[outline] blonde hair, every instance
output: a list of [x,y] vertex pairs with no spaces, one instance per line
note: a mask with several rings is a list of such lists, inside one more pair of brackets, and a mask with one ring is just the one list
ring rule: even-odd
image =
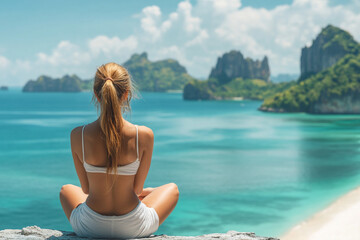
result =
[[[100,103],[100,124],[102,132],[105,136],[105,140],[108,160],[107,167],[107,173],[114,172],[116,173],[118,161],[116,156],[121,149],[123,144],[123,136],[122,132],[123,124],[122,113],[130,109],[130,101],[133,95],[133,88],[130,74],[128,72],[124,67],[115,63],[111,62],[98,67],[95,76],[93,89],[94,91],[93,101],[97,104],[97,108]],[[99,102],[95,99],[97,95]]]

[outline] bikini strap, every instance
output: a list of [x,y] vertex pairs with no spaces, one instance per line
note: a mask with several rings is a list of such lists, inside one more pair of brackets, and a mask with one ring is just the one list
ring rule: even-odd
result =
[[83,161],[83,165],[85,163],[85,159],[84,146],[84,137],[83,136],[85,125],[84,125],[82,129],[82,149]]
[[138,127],[139,126],[135,125],[136,129],[136,145],[137,159],[139,158],[139,154],[138,143]]

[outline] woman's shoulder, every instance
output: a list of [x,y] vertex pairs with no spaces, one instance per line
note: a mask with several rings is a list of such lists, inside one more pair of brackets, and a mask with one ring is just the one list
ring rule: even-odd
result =
[[139,141],[146,142],[153,141],[154,137],[154,133],[153,133],[152,129],[146,126],[138,125]]
[[71,136],[80,136],[82,132],[82,130],[84,127],[89,130],[90,129],[92,129],[93,128],[96,121],[93,122],[85,124],[75,127],[71,130]]
[[82,130],[84,125],[80,125],[82,126],[78,126],[72,129],[70,133],[70,139],[73,143],[73,141],[76,142],[80,141],[82,136]]
[[137,125],[138,127],[139,133],[141,132],[143,135],[152,136],[154,135],[152,129],[146,126],[141,125]]
[[82,130],[83,126],[82,124],[82,126],[78,126],[72,129],[70,134],[72,135],[70,136],[76,136],[80,134]]

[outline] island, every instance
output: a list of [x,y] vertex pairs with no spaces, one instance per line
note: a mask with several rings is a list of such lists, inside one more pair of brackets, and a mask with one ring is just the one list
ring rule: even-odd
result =
[[233,50],[218,58],[216,66],[212,68],[208,80],[204,81],[194,80],[185,85],[183,93],[183,98],[186,100],[215,100],[238,99],[243,99],[262,100],[286,89],[295,84],[295,81],[284,82],[275,84],[270,81],[270,68],[268,62],[268,58],[265,56],[262,61],[249,58],[245,58],[240,51]]
[[186,68],[177,61],[173,59],[168,59],[156,61],[153,62],[149,60],[146,52],[139,54],[133,54],[123,65],[128,70],[138,89],[142,91],[162,92],[171,91],[181,91],[184,87],[184,85],[195,79],[190,76],[187,72]]
[[323,29],[313,41],[311,46],[302,48],[301,53],[300,66],[301,72],[300,80],[305,79],[330,67],[333,65],[346,55],[351,54],[356,55],[360,53],[359,43],[356,42],[351,34],[339,28],[332,25],[328,25]]
[[8,90],[8,86],[6,86],[2,85],[1,87],[0,85],[0,90],[3,91],[4,91]]
[[[168,59],[151,62],[148,58],[146,52],[140,54],[133,54],[126,62],[122,64],[129,72],[134,82],[135,88],[142,91],[162,92],[175,91],[182,91],[184,85],[191,81],[196,80],[188,74],[186,68],[179,64],[179,62],[173,59]],[[73,92],[88,91],[92,89],[93,85],[93,79],[87,80],[82,80],[76,75],[65,75],[60,78],[53,78],[49,76],[43,75],[34,80],[29,80],[23,88],[23,92]]]
[[266,99],[259,110],[270,112],[303,112],[317,114],[360,114],[360,44],[356,42],[349,33],[332,25],[327,25],[320,33],[313,42],[312,46],[303,48],[301,58],[301,76],[295,85]]
[[24,92],[78,92],[92,89],[93,80],[84,80],[80,79],[77,75],[65,75],[60,78],[54,78],[47,76],[43,75],[34,80],[29,80],[25,85],[22,90]]

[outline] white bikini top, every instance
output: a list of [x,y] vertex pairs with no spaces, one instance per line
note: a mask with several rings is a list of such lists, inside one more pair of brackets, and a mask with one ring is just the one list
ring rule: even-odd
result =
[[[139,126],[135,125],[136,129],[136,147],[137,157],[135,161],[129,164],[117,167],[117,174],[120,175],[135,175],[137,172],[140,163],[139,158],[138,139],[138,127]],[[82,145],[83,161],[83,165],[85,169],[86,172],[95,173],[106,173],[107,168],[105,167],[101,167],[88,164],[85,160],[84,143],[84,136],[83,138],[84,129],[86,125],[84,125],[82,129]],[[110,172],[110,174],[114,174],[114,172]]]

